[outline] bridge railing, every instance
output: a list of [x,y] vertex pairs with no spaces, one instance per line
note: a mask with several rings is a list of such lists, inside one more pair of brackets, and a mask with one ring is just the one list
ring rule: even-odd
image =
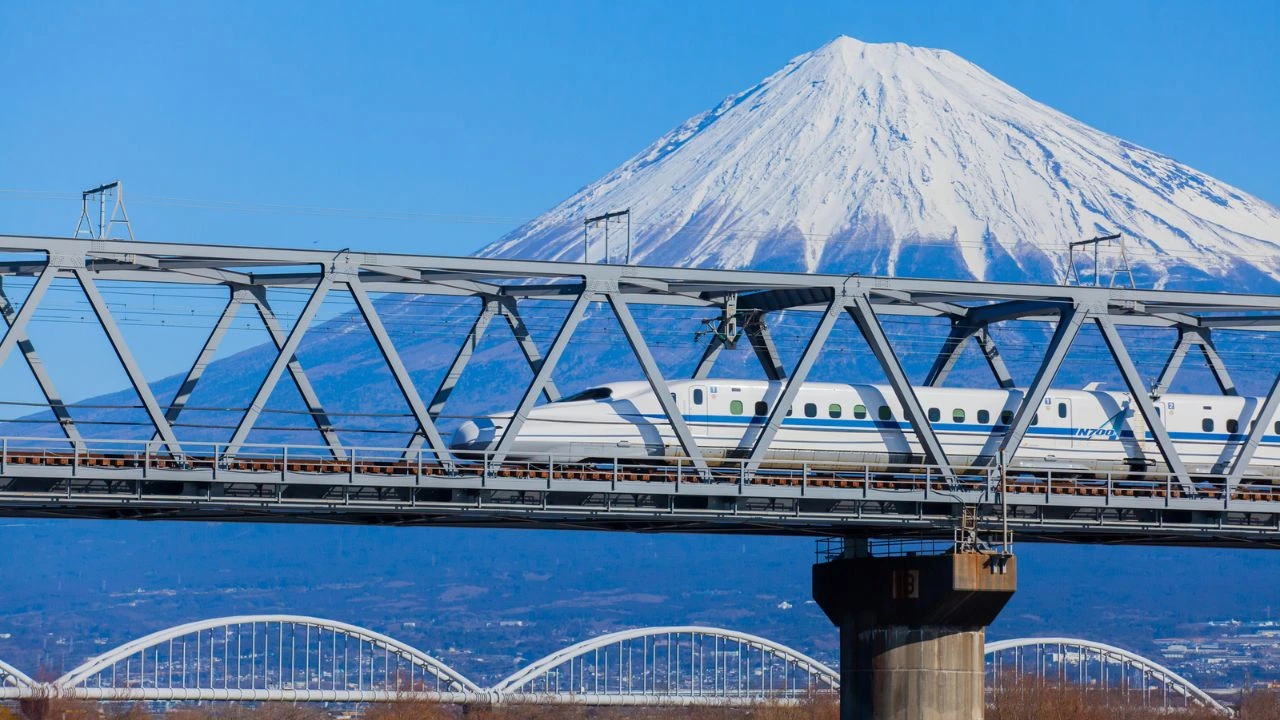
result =
[[1245,478],[1228,496],[1226,475],[1195,475],[1194,494],[1187,494],[1173,473],[1148,470],[1126,472],[1046,467],[1009,467],[1003,479],[998,469],[988,466],[953,468],[949,478],[940,467],[919,463],[887,463],[832,460],[769,460],[762,468],[750,472],[746,460],[731,458],[714,460],[702,474],[685,456],[614,457],[589,460],[552,454],[495,460],[491,453],[459,453],[443,463],[429,450],[367,446],[347,447],[337,454],[328,446],[297,444],[242,444],[231,454],[226,443],[185,442],[183,456],[171,455],[160,440],[81,439],[72,446],[67,439],[35,437],[0,437],[0,475],[42,468],[72,476],[135,479],[182,479],[232,482],[253,477],[253,482],[278,483],[328,479],[367,486],[401,486],[408,480],[417,485],[449,478],[469,478],[484,483],[508,479],[618,484],[710,485],[746,488],[775,488],[804,494],[843,491],[842,495],[870,497],[872,493],[911,493],[941,502],[964,494],[971,501],[990,502],[1004,487],[1010,497],[1038,496],[1050,504],[1055,498],[1096,496],[1219,503],[1280,501],[1280,487],[1266,478]]

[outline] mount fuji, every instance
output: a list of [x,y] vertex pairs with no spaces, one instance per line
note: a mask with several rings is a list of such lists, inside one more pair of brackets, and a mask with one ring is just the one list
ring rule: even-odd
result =
[[[1139,286],[1212,289],[1228,285],[1262,291],[1280,288],[1280,209],[1170,158],[1094,129],[1028,97],[951,52],[892,44],[869,44],[841,36],[679,126],[599,180],[481,251],[481,255],[553,260],[581,260],[584,256],[584,218],[630,207],[635,261],[642,264],[1043,282],[1062,282],[1069,273],[1068,242],[1120,232]],[[1118,248],[1102,249],[1104,265],[1119,265]],[[604,248],[596,239],[589,259],[599,260]]]

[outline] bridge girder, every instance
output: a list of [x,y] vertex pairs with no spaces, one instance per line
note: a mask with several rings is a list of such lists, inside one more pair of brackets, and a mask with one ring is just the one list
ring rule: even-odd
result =
[[[743,324],[767,379],[777,381],[780,395],[744,452],[734,494],[706,502],[741,515],[749,486],[785,416],[786,402],[820,357],[836,316],[848,312],[867,341],[902,406],[925,465],[956,489],[956,473],[935,434],[880,318],[898,315],[941,318],[953,324],[925,384],[941,384],[963,345],[976,339],[999,385],[1018,395],[1017,409],[1006,431],[993,433],[991,454],[977,472],[1015,456],[1035,413],[1082,325],[1097,326],[1176,483],[1181,496],[1133,508],[1174,513],[1173,504],[1194,501],[1200,493],[1146,396],[1164,392],[1190,346],[1202,348],[1224,393],[1234,392],[1234,384],[1213,345],[1211,333],[1219,328],[1280,328],[1280,297],[1266,296],[936,280],[558,263],[486,258],[463,258],[122,241],[0,236],[0,251],[20,256],[0,264],[0,276],[32,276],[34,283],[18,310],[6,304],[0,362],[20,347],[33,369],[37,363],[26,329],[55,278],[73,278],[81,288],[153,427],[142,476],[156,477],[152,457],[183,458],[189,454],[174,428],[236,313],[246,304],[255,308],[271,336],[276,356],[216,460],[212,475],[189,487],[207,490],[204,502],[214,509],[212,487],[243,479],[225,471],[248,441],[272,393],[287,374],[293,382],[332,459],[347,462],[347,484],[363,477],[353,448],[344,447],[297,354],[325,297],[334,291],[349,291],[417,427],[399,461],[418,465],[415,482],[422,484],[424,462],[452,468],[453,458],[436,424],[493,317],[503,317],[533,375],[489,463],[501,467],[525,418],[540,398],[559,399],[554,373],[591,303],[609,305],[696,477],[725,482],[724,473],[712,471],[698,440],[669,398],[669,386],[629,308],[640,304],[723,309],[732,303],[754,320]],[[167,407],[157,401],[97,284],[108,281],[179,286],[196,284],[226,287],[229,300]],[[419,393],[381,319],[374,293],[431,294],[477,299],[481,308],[435,392]],[[993,324],[1013,321],[1057,323],[1036,377],[1018,391],[989,331]],[[1137,373],[1120,331],[1127,326],[1166,327],[1181,331],[1180,339],[1161,377],[1150,387]],[[794,368],[788,369],[763,320],[764,313],[817,315],[816,328]],[[1204,498],[1221,513],[1249,514],[1254,508],[1235,498],[1263,432],[1257,426],[1224,465],[1225,498]],[[544,355],[523,317],[521,305],[530,301],[567,303],[566,318]],[[286,333],[267,304],[267,291],[282,287],[309,289],[310,296],[297,321]],[[84,450],[84,440],[47,374],[37,380],[72,446]],[[0,497],[4,512],[57,512],[45,499]],[[487,471],[477,489],[469,477],[457,477],[449,502],[471,498],[497,476]],[[724,342],[713,338],[693,376],[707,378]],[[131,499],[138,511],[156,512],[181,498]],[[816,492],[802,476],[795,508],[812,507]],[[1264,412],[1280,409],[1280,379],[1261,403]],[[299,476],[286,465],[273,469],[281,484],[297,486]],[[380,498],[403,492],[391,478],[375,483]],[[617,513],[613,485],[602,498]],[[74,494],[59,506],[70,509],[82,500]],[[0,452],[0,467],[13,472],[6,452]],[[725,516],[709,511],[694,526]],[[834,494],[831,507],[855,498]],[[676,481],[672,494],[689,491]],[[1111,507],[1128,507],[1128,501],[1117,499]],[[645,497],[665,498],[665,489]]]

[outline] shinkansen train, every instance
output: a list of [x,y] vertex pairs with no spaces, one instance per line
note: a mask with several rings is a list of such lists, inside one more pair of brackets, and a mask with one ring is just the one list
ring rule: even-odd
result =
[[[853,463],[877,466],[922,462],[923,453],[896,397],[888,385],[804,383],[769,448],[765,463]],[[532,458],[551,455],[562,461],[676,457],[684,454],[649,384],[631,381],[596,387],[532,409],[511,448],[509,458]],[[1110,471],[1164,471],[1165,464],[1144,419],[1128,393],[1102,390],[1093,384],[1081,390],[1051,389],[1042,401],[1010,466],[1087,474]],[[739,457],[747,451],[783,389],[783,383],[726,379],[679,381],[669,384],[676,403],[703,453],[709,460]],[[1262,403],[1253,397],[1166,394],[1154,403],[1189,472],[1202,474],[1226,473]],[[952,464],[960,467],[993,454],[1025,391],[922,387],[915,391]],[[451,446],[459,452],[492,450],[509,421],[510,412],[466,422],[455,433]],[[1280,420],[1271,417],[1248,474],[1280,478]]]

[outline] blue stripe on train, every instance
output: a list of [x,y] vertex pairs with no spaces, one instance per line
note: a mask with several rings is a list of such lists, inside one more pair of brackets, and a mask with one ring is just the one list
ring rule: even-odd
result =
[[[910,431],[911,427],[907,422],[888,420],[844,420],[821,418],[805,418],[787,417],[782,424],[786,427],[803,427],[824,430],[886,430]],[[1117,440],[1107,432],[1098,428],[1053,427],[1029,426],[1027,433],[1031,435],[1052,436],[1084,440]],[[763,425],[766,418],[758,416],[709,415],[684,415],[686,423]],[[1244,442],[1248,436],[1240,433],[1169,432],[1171,439],[1195,441]],[[972,423],[930,423],[935,430],[946,432],[967,432],[987,436],[993,431],[1008,428],[1003,424],[987,425]],[[1280,443],[1280,435],[1264,435],[1261,442],[1271,444]],[[665,414],[641,414],[646,419],[665,419]],[[1132,439],[1134,434],[1127,429],[1120,433],[1119,438]],[[1154,439],[1150,432],[1144,434],[1144,440]]]

